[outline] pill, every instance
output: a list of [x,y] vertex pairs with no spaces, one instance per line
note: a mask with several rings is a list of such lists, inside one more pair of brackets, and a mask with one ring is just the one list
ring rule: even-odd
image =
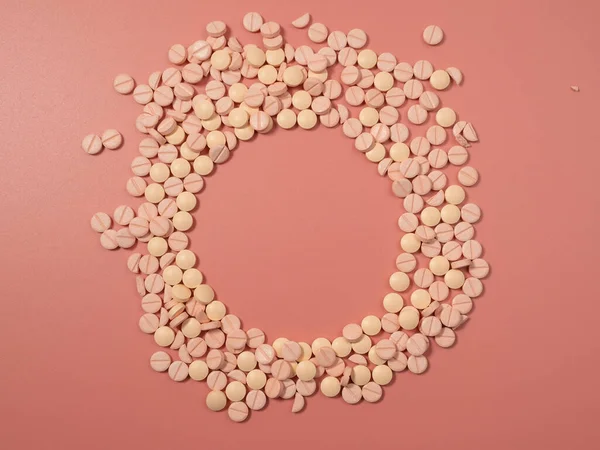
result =
[[355,49],[359,49],[365,46],[367,41],[367,36],[365,32],[360,29],[353,29],[349,31],[347,38],[347,42],[349,46]]
[[292,25],[296,28],[303,28],[307,26],[309,24],[311,17],[309,13],[305,13],[293,21],[292,20]]
[[417,356],[411,355],[408,359],[407,366],[410,371],[416,374],[420,374],[426,371],[428,367],[428,359],[424,356]]
[[478,181],[479,177],[478,171],[474,168],[470,166],[465,166],[459,170],[458,175],[458,179],[461,184],[465,186],[471,186],[475,185]]
[[362,387],[361,393],[364,400],[370,403],[374,403],[379,401],[382,397],[383,393],[382,389],[380,385],[374,382],[370,382]]
[[99,135],[91,134],[83,138],[81,146],[84,151],[90,155],[94,155],[98,153],[103,149],[103,145],[102,140]]
[[443,30],[439,27],[435,25],[428,25],[423,32],[423,38],[426,43],[430,45],[436,45],[440,43],[443,39],[444,35]]

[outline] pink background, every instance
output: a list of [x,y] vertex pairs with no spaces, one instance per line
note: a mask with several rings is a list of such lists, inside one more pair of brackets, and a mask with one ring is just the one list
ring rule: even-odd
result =
[[[216,2],[188,1],[3,1],[0,22],[0,137],[0,210],[1,298],[4,305],[0,330],[0,446],[5,449],[170,449],[186,446],[209,448],[287,448],[466,449],[586,449],[598,446],[600,403],[597,322],[600,313],[596,232],[599,217],[597,183],[600,50],[595,31],[600,11],[595,1],[375,1],[347,10],[350,1],[310,0],[300,4],[270,0]],[[244,43],[253,40],[241,31],[241,17],[251,9],[286,26],[286,36],[294,46],[306,41],[305,31],[288,30],[288,23],[306,10],[332,30],[360,27],[369,32],[371,49],[393,52],[401,60],[429,59],[438,67],[458,66],[466,74],[463,88],[452,87],[442,99],[475,124],[482,140],[470,154],[483,179],[469,194],[486,213],[476,231],[494,271],[454,349],[432,351],[429,373],[419,376],[401,373],[380,404],[350,407],[342,401],[311,397],[304,413],[291,415],[291,402],[276,401],[242,425],[232,424],[224,414],[209,414],[204,405],[205,383],[177,384],[149,370],[148,358],[155,349],[152,339],[138,331],[139,300],[125,262],[128,252],[105,252],[89,226],[90,214],[126,203],[137,205],[123,188],[139,138],[132,123],[140,107],[113,92],[111,82],[116,73],[126,72],[141,80],[165,66],[168,46],[201,38],[206,21],[224,19]],[[395,223],[402,209],[389,185],[338,130],[280,132],[241,146],[201,195],[192,247],[200,254],[200,268],[232,311],[243,318],[245,325],[262,327],[272,339],[280,335],[299,340],[336,336],[344,325],[371,313],[381,315],[387,277],[393,271],[401,234]],[[79,148],[83,135],[117,127],[125,136],[124,148],[90,157]],[[445,44],[429,49],[420,38],[423,27],[434,22],[446,31]],[[572,83],[582,87],[578,94],[568,89]]]

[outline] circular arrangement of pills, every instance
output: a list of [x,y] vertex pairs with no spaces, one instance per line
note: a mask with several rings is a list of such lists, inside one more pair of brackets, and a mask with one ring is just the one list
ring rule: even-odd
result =
[[[176,382],[206,382],[210,391],[204,402],[209,410],[225,412],[233,422],[243,422],[277,398],[289,400],[292,413],[304,410],[309,396],[340,397],[350,405],[381,400],[384,388],[397,377],[427,372],[431,347],[449,348],[455,344],[457,331],[467,321],[490,270],[475,230],[482,213],[471,197],[471,188],[479,184],[479,172],[468,161],[470,147],[479,140],[474,126],[449,105],[440,108],[442,92],[462,84],[462,73],[458,68],[439,69],[426,59],[408,63],[387,52],[378,53],[368,47],[368,37],[362,29],[334,30],[305,14],[292,21],[294,27],[307,30],[307,42],[295,47],[284,39],[281,26],[254,11],[242,16],[243,29],[260,36],[261,44],[242,44],[221,20],[206,23],[204,36],[189,44],[175,43],[165,52],[170,65],[140,81],[121,73],[112,80],[114,91],[139,103],[142,112],[135,118],[136,129],[142,134],[124,188],[137,200],[131,205],[118,205],[111,213],[92,212],[90,223],[105,250],[131,249],[126,268],[134,274],[142,312],[137,324],[141,332],[152,335],[157,350],[149,357],[149,367]],[[350,141],[348,149],[360,152],[390,186],[389,193],[400,201],[398,225],[401,235],[395,244],[398,254],[385,277],[390,290],[382,299],[382,310],[345,326],[330,338],[320,337],[304,343],[281,337],[269,340],[262,330],[245,324],[205,281],[199,257],[190,246],[189,235],[208,176],[245,142],[276,129],[338,128]],[[112,127],[98,134],[92,133],[82,138],[81,149],[92,155],[121,147],[125,139]],[[423,40],[432,47],[445,41],[442,28],[431,24],[423,29]],[[445,170],[459,165],[458,173]]]

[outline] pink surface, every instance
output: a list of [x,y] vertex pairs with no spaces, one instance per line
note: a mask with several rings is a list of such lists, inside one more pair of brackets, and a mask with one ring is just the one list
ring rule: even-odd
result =
[[[600,11],[595,1],[375,1],[346,12],[347,1],[307,1],[302,5],[270,0],[215,2],[118,1],[3,1],[0,22],[1,81],[0,236],[3,313],[0,334],[0,440],[2,449],[166,449],[188,446],[207,448],[315,448],[315,438],[334,448],[421,449],[585,449],[597,446],[600,391],[597,387],[600,345],[595,332],[599,310],[597,274],[597,131],[599,48],[595,32]],[[401,374],[379,405],[348,406],[340,399],[310,397],[305,412],[293,416],[290,401],[276,401],[245,424],[232,424],[225,414],[209,413],[204,405],[206,384],[176,383],[150,369],[148,360],[156,345],[136,327],[141,310],[133,278],[126,268],[127,251],[105,252],[88,224],[93,213],[133,202],[123,189],[139,138],[132,123],[140,107],[111,90],[115,74],[127,71],[139,81],[167,64],[167,52],[172,43],[188,43],[203,35],[206,21],[224,19],[244,43],[254,40],[241,30],[241,18],[251,9],[285,25],[307,10],[331,29],[365,28],[373,50],[394,52],[400,60],[430,59],[436,67],[458,66],[465,72],[464,88],[453,88],[441,98],[475,123],[482,142],[470,153],[482,179],[470,198],[482,206],[485,217],[476,230],[493,271],[454,349],[434,349],[426,375]],[[192,246],[200,254],[200,267],[225,303],[249,326],[260,326],[270,335],[308,341],[318,336],[335,337],[345,324],[371,313],[382,315],[381,301],[399,249],[400,234],[396,222],[402,207],[385,182],[337,129],[282,132],[242,145],[202,192]],[[124,148],[91,157],[79,149],[83,135],[116,127],[125,137]],[[427,47],[420,38],[424,26],[434,23],[444,28],[446,39],[438,48]],[[285,33],[293,45],[304,41],[306,33],[286,26]]]

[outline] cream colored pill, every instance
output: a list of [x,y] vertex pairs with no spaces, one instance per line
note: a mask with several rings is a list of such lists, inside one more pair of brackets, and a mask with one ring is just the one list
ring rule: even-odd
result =
[[447,202],[453,205],[458,205],[464,201],[466,195],[464,190],[461,186],[457,185],[452,185],[445,189],[445,198]]
[[371,372],[367,366],[358,365],[352,368],[351,377],[353,383],[359,386],[363,386],[367,384],[371,379]]
[[369,49],[366,49],[359,52],[357,61],[359,66],[365,69],[370,69],[376,66],[377,62],[377,54],[373,51]]
[[332,343],[332,347],[338,357],[342,358],[347,357],[351,353],[352,349],[351,343],[347,339],[343,337],[336,337]]
[[359,120],[364,126],[371,127],[377,123],[379,119],[379,115],[378,111],[374,108],[370,107],[366,107],[361,110],[359,114]]
[[392,313],[396,313],[400,311],[404,305],[404,301],[401,295],[397,293],[388,293],[384,298],[383,303],[384,307],[388,312]]
[[373,315],[369,315],[364,318],[361,323],[361,327],[364,333],[369,336],[373,336],[377,334],[381,331],[381,322],[378,317]]
[[429,268],[433,274],[439,276],[443,276],[447,273],[450,268],[450,262],[443,256],[438,255],[431,259],[429,264]]
[[406,290],[410,284],[410,280],[409,276],[405,273],[401,272],[396,272],[391,275],[389,281],[390,287],[394,290],[398,292],[402,292]]
[[408,253],[416,253],[420,249],[421,243],[417,236],[413,233],[406,233],[401,239],[400,245],[403,250]]
[[422,310],[426,308],[431,302],[431,297],[428,291],[424,289],[416,289],[411,295],[411,304],[416,308]]
[[453,126],[456,121],[456,114],[453,109],[446,107],[442,107],[436,114],[436,122],[441,126],[446,128]]
[[442,90],[446,89],[449,85],[451,80],[449,74],[444,70],[435,70],[429,80],[432,86],[437,90]]
[[263,388],[265,386],[267,379],[266,374],[260,370],[254,369],[249,372],[246,377],[246,383],[250,389],[258,390]]
[[383,386],[388,384],[392,381],[393,377],[393,373],[391,369],[386,365],[377,365],[373,370],[372,375],[373,381],[379,385]]
[[308,381],[314,379],[316,375],[317,371],[315,364],[312,362],[307,360],[299,362],[296,368],[296,374],[299,380],[304,381]]
[[297,119],[298,125],[302,128],[307,130],[313,128],[317,123],[318,119],[316,114],[311,110],[307,109],[302,111],[298,114]]
[[320,387],[322,393],[327,397],[335,397],[340,393],[341,387],[339,380],[336,377],[330,376],[324,378],[321,382]]
[[442,208],[441,213],[441,218],[443,222],[449,224],[453,224],[457,223],[460,219],[461,215],[460,209],[455,205],[451,204],[447,204]]
[[419,311],[415,308],[411,306],[406,306],[400,311],[399,316],[399,323],[402,328],[406,330],[411,330],[415,329],[418,325],[419,321],[419,315],[420,317]]
[[453,289],[459,289],[463,286],[465,279],[464,273],[460,270],[454,269],[450,269],[444,276],[444,281],[448,288]]
[[220,411],[224,409],[227,404],[227,397],[225,393],[221,391],[210,391],[206,398],[206,404],[209,409],[213,411]]
[[195,360],[189,365],[188,372],[190,378],[196,381],[201,381],[205,379],[208,375],[209,369],[206,363],[202,360]]

